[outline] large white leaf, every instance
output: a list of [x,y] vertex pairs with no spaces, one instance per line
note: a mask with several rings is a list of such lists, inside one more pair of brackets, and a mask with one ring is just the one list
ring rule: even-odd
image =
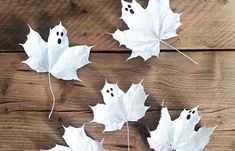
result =
[[149,107],[146,107],[144,104],[147,97],[147,96],[141,83],[137,84],[132,84],[132,85],[126,93],[125,93],[119,88],[117,84],[111,84],[106,81],[105,85],[101,91],[105,104],[98,104],[92,108],[94,115],[93,123],[94,122],[95,122],[106,125],[105,126],[105,130],[103,131],[113,131],[119,129],[121,129],[124,123],[130,121],[137,121],[145,115],[145,113]]
[[121,0],[122,4],[122,14],[121,18],[127,25],[129,29],[124,31],[120,31],[119,29],[113,34],[113,38],[120,42],[121,45],[125,45],[125,46],[133,51],[129,59],[140,56],[146,60],[153,56],[159,56],[160,50],[160,43],[162,40],[171,38],[177,36],[176,29],[181,25],[180,20],[180,14],[174,13],[170,10],[169,0],[149,0],[148,7],[145,9],[138,3],[134,0],[132,2],[128,2]]
[[202,151],[207,144],[208,144],[210,137],[210,136],[213,132],[215,128],[213,128],[201,127],[199,130],[195,131],[195,127],[198,122],[199,122],[201,117],[198,115],[198,111],[197,107],[190,110],[183,110],[180,115],[176,120],[172,121],[168,111],[167,107],[163,107],[161,111],[161,118],[158,126],[156,130],[150,132],[150,137],[148,138],[148,142],[151,148],[157,151]]
[[96,141],[87,136],[84,129],[84,126],[80,128],[77,128],[69,126],[68,128],[65,128],[65,132],[63,136],[68,146],[69,147],[58,145],[57,144],[54,148],[47,150],[41,150],[44,151],[104,151],[102,143]]
[[27,37],[25,44],[21,44],[26,52],[29,58],[25,61],[22,62],[25,63],[29,66],[34,70],[38,72],[49,72],[55,77],[59,79],[68,80],[79,80],[77,76],[76,70],[90,63],[89,60],[88,61],[91,47],[85,45],[79,46],[69,47],[69,43],[67,35],[67,30],[63,27],[61,23],[52,29],[50,29],[49,37],[48,38],[48,42],[46,42],[41,38],[39,34],[30,27],[30,32]]

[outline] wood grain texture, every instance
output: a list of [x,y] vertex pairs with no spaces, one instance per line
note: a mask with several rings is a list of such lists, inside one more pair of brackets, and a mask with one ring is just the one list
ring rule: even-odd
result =
[[[53,147],[55,143],[63,145],[66,145],[62,137],[64,132],[63,128],[61,125],[62,123],[67,126],[72,123],[72,126],[80,127],[85,123],[89,122],[88,119],[91,119],[91,114],[83,112],[62,112],[58,113],[56,118],[49,122],[46,117],[48,113],[35,111],[33,112],[13,112],[1,117],[0,120],[2,132],[0,133],[2,134],[0,139],[1,143],[0,145],[2,150],[7,151],[19,150],[30,151],[36,151],[41,148],[46,149]],[[126,133],[127,133],[125,125],[122,130],[110,133],[102,133],[103,128],[99,125],[93,123],[91,124],[87,124],[85,128],[89,136],[95,139],[100,140],[105,138],[104,142],[104,146],[107,151],[127,151]],[[216,130],[212,137],[210,142],[204,151],[233,151],[234,143],[234,139],[235,131],[226,131]],[[143,124],[139,123],[132,123],[130,129],[130,134],[131,146],[133,151],[149,151],[146,140],[147,135],[146,132],[147,132],[146,128],[143,128]],[[155,113],[157,116],[161,116],[159,114]]]
[[[4,1],[0,1],[0,18],[1,22],[0,27],[0,49],[5,51],[20,50],[24,50],[17,44],[26,42],[26,36],[29,32],[27,24],[29,24],[42,35],[42,36],[46,41],[47,39],[49,28],[54,26],[61,21],[69,31],[69,39],[72,44],[78,44],[97,45],[94,49],[96,51],[126,51],[125,47],[119,48],[118,42],[112,39],[110,35],[106,34],[107,32],[111,33],[115,31],[117,27],[121,29],[126,29],[125,23],[119,19],[121,12],[121,5],[120,0],[50,0],[52,1],[42,0],[37,1],[33,0],[23,0],[19,1],[11,0],[6,0]],[[169,40],[169,43],[180,49],[235,49],[235,20],[234,16],[235,10],[235,0],[172,0],[171,3],[172,9],[176,12],[183,13],[181,18],[182,20],[183,26],[179,28],[178,32],[180,36]],[[147,5],[147,0],[141,0],[139,1],[145,8]],[[163,46],[162,48],[167,49],[169,48]]]
[[[130,135],[132,151],[150,151],[146,138],[149,136],[148,129],[152,130],[157,127],[160,116],[160,106],[164,98],[173,119],[177,118],[182,109],[194,107],[200,105],[200,113],[202,119],[199,125],[218,126],[205,151],[233,151],[235,147],[235,54],[235,0],[171,0],[171,7],[174,12],[183,13],[181,18],[183,25],[178,29],[179,37],[168,40],[170,44],[182,50],[199,63],[199,65],[193,64],[177,52],[164,52],[160,54],[160,58],[152,58],[146,62],[139,58],[125,62],[130,53],[126,48],[121,46],[106,33],[112,33],[118,28],[123,30],[127,28],[124,22],[119,19],[121,12],[121,5],[120,0],[37,0],[22,0],[18,1],[12,0],[1,0],[0,5],[0,113],[0,150],[7,151],[36,151],[53,147],[55,143],[65,145],[62,135],[64,131],[61,124],[81,127],[85,122],[88,135],[97,140],[105,138],[104,145],[106,151],[127,151],[126,132],[126,125],[121,130],[111,133],[102,133],[104,126],[94,123],[89,123],[93,117],[90,107],[103,102],[100,92],[106,79],[119,84],[120,88],[126,91],[132,83],[137,83],[144,79],[143,83],[146,93],[150,94],[145,105],[151,106],[144,118],[137,122],[130,122]],[[56,96],[56,105],[51,122],[47,119],[52,103],[47,74],[38,74],[22,63],[27,57],[18,43],[25,43],[28,31],[27,23],[42,35],[43,39],[47,40],[49,28],[55,26],[59,21],[63,22],[69,33],[70,45],[84,44],[97,46],[92,50],[91,63],[77,72],[82,82],[74,81],[63,81],[52,78],[52,86]],[[139,0],[145,9],[149,0]],[[170,50],[168,47],[162,46],[162,50]]]
[[[41,148],[42,149],[48,149],[53,147],[55,143],[63,145],[66,145],[62,137],[64,132],[63,128],[61,125],[62,123],[67,126],[72,123],[72,126],[81,127],[85,123],[89,122],[92,116],[90,113],[82,112],[62,112],[56,113],[56,117],[55,117],[50,121],[47,120],[47,112],[42,112],[35,111],[31,112],[13,112],[3,116],[1,114],[0,123],[1,132],[0,145],[1,149],[5,151],[16,151],[20,150],[29,151],[37,151]],[[104,142],[104,146],[107,151],[126,151],[127,149],[126,135],[127,133],[125,125],[122,130],[110,133],[102,133],[103,127],[97,124],[93,123],[91,124],[87,124],[85,128],[89,136],[95,139],[100,140],[105,138]],[[234,139],[235,131],[230,131],[216,130],[212,137],[210,142],[204,151],[233,151],[234,147]],[[141,123],[131,123],[130,130],[130,134],[131,146],[133,151],[149,151],[148,146],[146,141],[146,137],[148,137],[147,130]],[[155,116],[161,116],[157,113],[156,111]]]
[[101,140],[105,138],[104,144],[107,151],[123,151],[127,150],[126,133],[125,125],[122,130],[112,133],[106,133],[102,134],[103,126],[95,123],[89,124],[93,116],[89,105],[94,106],[97,102],[102,103],[102,97],[99,91],[103,86],[105,77],[111,82],[115,82],[119,83],[120,88],[126,91],[132,83],[137,83],[143,79],[143,83],[146,93],[150,94],[146,104],[151,106],[143,119],[136,123],[131,123],[131,143],[133,151],[149,151],[146,139],[148,135],[147,127],[151,130],[156,129],[160,115],[160,106],[164,98],[173,118],[177,117],[183,108],[190,108],[200,105],[201,125],[218,126],[209,144],[205,150],[208,151],[233,151],[235,147],[235,123],[234,119],[235,111],[235,72],[234,68],[235,60],[235,53],[232,51],[217,51],[207,52],[201,51],[199,52],[189,52],[187,53],[201,64],[195,66],[178,53],[168,52],[163,52],[159,58],[153,58],[145,62],[140,59],[136,59],[126,62],[129,54],[123,53],[92,53],[91,60],[93,63],[79,70],[78,74],[82,82],[52,79],[53,88],[56,95],[56,108],[51,121],[48,121],[47,116],[51,107],[51,97],[48,85],[48,79],[47,74],[38,74],[30,69],[27,65],[21,64],[21,61],[27,58],[24,53],[0,53],[0,131],[0,148],[7,151],[14,150],[38,150],[41,148],[46,149],[52,147],[54,143],[65,144],[62,138],[63,130],[61,124],[77,126],[81,126],[85,123],[87,123],[86,129],[90,136],[96,139]]

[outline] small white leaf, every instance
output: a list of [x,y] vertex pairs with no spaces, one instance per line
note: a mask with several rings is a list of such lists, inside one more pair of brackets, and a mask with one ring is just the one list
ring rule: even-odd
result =
[[58,145],[57,144],[54,148],[47,150],[41,150],[44,151],[104,151],[102,143],[96,141],[87,136],[85,132],[84,127],[78,128],[73,127],[69,126],[68,128],[65,128],[65,132],[63,136],[68,146],[69,147]]
[[79,46],[69,47],[69,43],[67,35],[67,30],[63,27],[61,23],[56,26],[52,29],[51,28],[48,39],[48,43],[44,41],[39,34],[30,27],[30,32],[27,36],[27,40],[25,44],[21,44],[23,47],[29,58],[22,63],[26,63],[32,69],[38,72],[48,72],[58,79],[69,80],[79,80],[77,76],[76,70],[90,63],[89,59],[90,51],[91,47],[85,45]]
[[137,84],[132,84],[132,85],[126,93],[125,93],[119,88],[117,84],[111,84],[106,81],[105,85],[101,91],[105,104],[98,104],[92,108],[94,115],[93,123],[94,122],[95,122],[106,125],[105,126],[105,130],[103,131],[112,131],[116,130],[121,129],[124,123],[130,121],[137,121],[145,115],[145,113],[149,107],[146,107],[144,104],[147,97],[147,96],[141,83]]
[[121,0],[122,4],[122,14],[121,18],[127,25],[129,29],[124,31],[120,31],[119,29],[113,34],[113,38],[120,42],[121,45],[125,45],[125,46],[133,51],[129,59],[140,56],[146,60],[153,56],[159,56],[160,50],[160,43],[162,40],[171,38],[177,36],[176,29],[181,25],[180,20],[180,14],[174,13],[170,10],[169,0],[149,0],[148,7],[145,9],[138,3],[134,0],[132,2],[128,2]]
[[202,127],[197,131],[195,131],[195,127],[198,122],[199,122],[201,117],[198,115],[198,111],[197,107],[190,110],[186,110],[182,111],[180,115],[176,120],[172,121],[168,111],[167,107],[163,107],[161,111],[161,118],[159,122],[159,124],[156,130],[150,132],[150,137],[148,138],[148,142],[151,148],[157,151],[202,151],[207,144],[208,144],[210,137],[210,136],[213,132],[215,128],[212,128]]

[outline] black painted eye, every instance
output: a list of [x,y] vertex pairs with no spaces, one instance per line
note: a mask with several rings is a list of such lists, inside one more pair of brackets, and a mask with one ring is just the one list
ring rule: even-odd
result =
[[110,88],[111,91],[113,91],[113,88]]
[[191,112],[194,114],[195,112],[196,111]]
[[127,8],[124,9],[127,11],[129,11],[129,9]]
[[58,37],[59,33],[59,32],[56,33]]
[[64,33],[62,31],[61,33],[61,37],[63,37]]
[[128,8],[131,8],[131,5],[128,5]]
[[109,93],[109,90],[105,91],[108,93]]
[[193,112],[191,111],[190,109],[189,113]]

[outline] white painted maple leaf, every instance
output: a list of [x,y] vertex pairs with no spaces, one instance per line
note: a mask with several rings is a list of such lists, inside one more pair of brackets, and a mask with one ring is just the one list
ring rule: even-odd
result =
[[101,91],[105,104],[98,104],[92,108],[94,115],[93,123],[94,122],[106,125],[104,131],[112,131],[117,130],[122,128],[124,123],[126,123],[129,121],[137,121],[145,115],[145,113],[149,107],[146,107],[144,104],[147,97],[147,96],[141,83],[137,84],[132,84],[132,85],[126,93],[125,93],[119,88],[117,84],[111,84],[106,81],[105,85]]
[[60,145],[56,145],[54,148],[47,150],[40,150],[43,151],[105,151],[103,147],[102,142],[99,142],[92,139],[86,135],[84,128],[84,126],[80,128],[77,128],[69,126],[70,127],[66,128],[64,126],[65,132],[63,136],[63,137],[65,140],[68,146],[68,147]]
[[50,29],[49,37],[48,38],[48,42],[46,42],[42,39],[40,35],[29,26],[31,32],[27,36],[27,41],[23,44],[19,44],[22,45],[29,58],[25,61],[23,63],[27,64],[30,68],[40,73],[44,72],[48,72],[49,84],[53,99],[53,103],[51,111],[48,116],[50,120],[50,118],[54,109],[55,103],[55,97],[52,88],[50,77],[51,74],[58,79],[69,80],[80,80],[77,75],[77,69],[78,69],[90,63],[89,58],[91,47],[85,45],[69,47],[69,43],[67,35],[67,31],[62,25],[60,21],[60,24],[56,26],[52,29]]
[[60,24],[56,26],[52,29],[50,29],[49,37],[48,38],[48,42],[46,42],[42,39],[40,35],[29,26],[30,32],[27,37],[27,41],[22,45],[29,58],[25,61],[22,62],[25,63],[32,69],[38,72],[48,72],[58,79],[69,80],[79,80],[76,70],[90,63],[89,59],[90,51],[91,47],[85,45],[69,47],[69,43],[67,35],[67,31],[62,25],[60,21]]
[[172,121],[168,111],[167,107],[163,107],[161,111],[161,116],[158,127],[155,131],[151,131],[150,133],[150,137],[148,138],[148,142],[151,148],[157,151],[202,151],[207,144],[208,144],[210,137],[210,136],[213,132],[215,128],[216,127],[212,128],[202,127],[199,130],[195,131],[195,127],[198,122],[199,122],[201,117],[198,114],[198,109],[197,107],[190,110],[183,110],[180,115],[176,120]]
[[159,56],[160,50],[160,42],[161,42],[172,48],[176,50],[189,59],[195,63],[192,59],[167,43],[162,40],[171,38],[177,36],[176,29],[181,25],[180,18],[180,14],[171,12],[173,11],[170,8],[169,0],[149,0],[147,9],[145,9],[138,3],[134,0],[132,2],[128,2],[121,0],[122,6],[122,14],[121,18],[127,25],[129,29],[124,31],[117,30],[114,34],[112,34],[113,38],[119,41],[120,45],[124,45],[128,48],[132,50],[132,54],[128,59],[134,58],[139,56],[146,60],[154,56]]

